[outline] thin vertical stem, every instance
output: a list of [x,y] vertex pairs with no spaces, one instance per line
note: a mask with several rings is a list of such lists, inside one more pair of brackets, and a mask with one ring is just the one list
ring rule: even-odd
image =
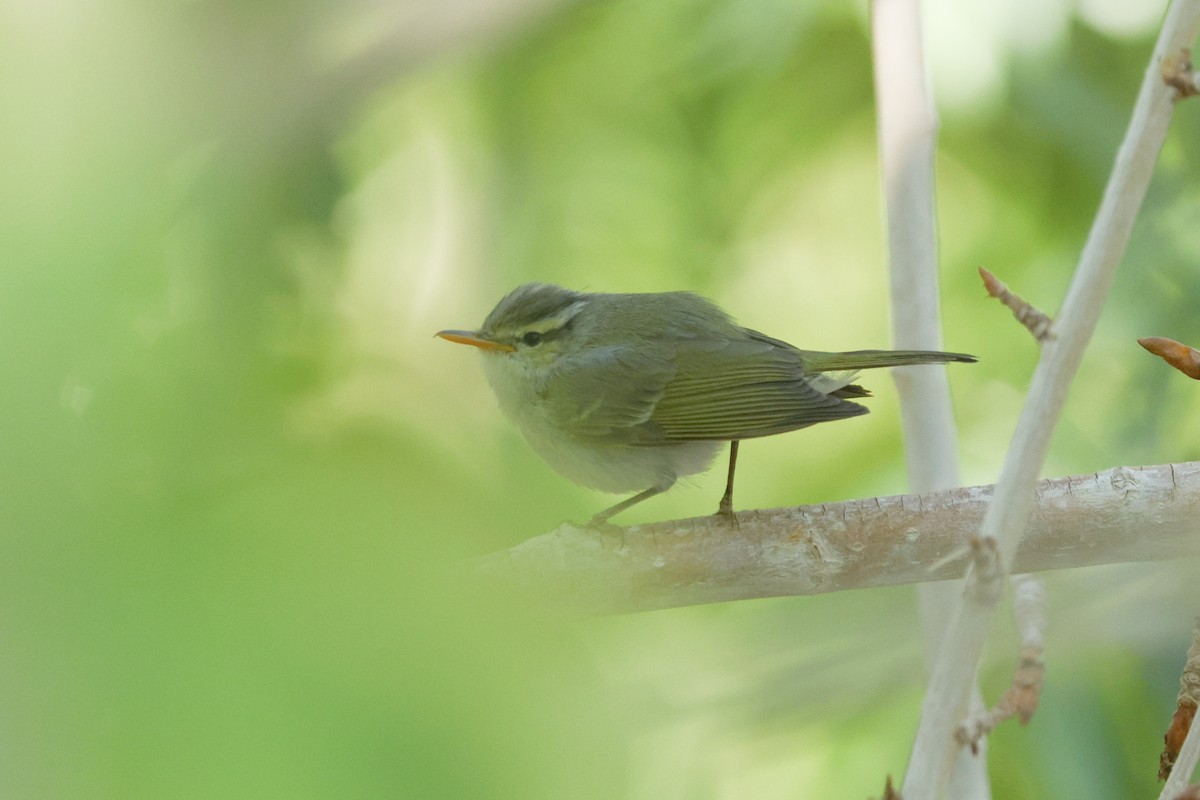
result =
[[[875,83],[883,185],[887,226],[894,343],[900,349],[940,349],[942,345],[939,304],[935,185],[935,153],[938,124],[925,64],[919,0],[874,0],[872,18]],[[911,491],[923,492],[959,485],[956,436],[946,372],[942,366],[895,369]],[[961,590],[957,581],[918,586],[922,627],[930,665]],[[985,800],[990,797],[985,750],[974,757],[964,751],[953,767],[950,788],[955,797],[965,800]],[[982,699],[976,690],[970,700],[982,711]]]

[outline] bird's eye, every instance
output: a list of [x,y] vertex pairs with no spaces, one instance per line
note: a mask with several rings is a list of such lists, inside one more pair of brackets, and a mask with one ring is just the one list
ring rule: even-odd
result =
[[542,339],[542,334],[535,331],[531,331],[524,334],[521,341],[527,346],[533,347],[538,345]]

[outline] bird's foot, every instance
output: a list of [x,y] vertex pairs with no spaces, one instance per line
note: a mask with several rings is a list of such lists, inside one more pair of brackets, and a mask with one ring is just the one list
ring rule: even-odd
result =
[[714,516],[721,517],[734,527],[740,527],[735,512],[733,511],[731,499],[727,497],[723,497]]
[[588,521],[583,528],[597,534],[603,549],[621,550],[625,545],[625,528],[611,522],[602,514],[597,514]]

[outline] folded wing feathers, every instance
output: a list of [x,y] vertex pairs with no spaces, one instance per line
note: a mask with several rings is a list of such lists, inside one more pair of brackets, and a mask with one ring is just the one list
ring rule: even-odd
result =
[[789,347],[785,349],[773,341],[747,341],[681,348],[677,358],[678,372],[666,387],[649,421],[666,441],[715,440],[754,438],[792,430],[817,423],[867,413],[867,408],[839,399],[842,390],[855,397],[854,391],[833,381],[828,384],[828,393],[812,385],[820,380],[817,376],[806,376],[799,352]]
[[[781,433],[819,423],[868,413],[868,409],[844,398],[866,397],[871,393],[852,383],[858,370],[921,363],[975,360],[964,354],[915,351],[863,351],[836,353],[798,350],[785,342],[745,329],[746,339],[678,339],[673,359],[665,354],[646,354],[619,348],[597,352],[574,373],[575,390],[553,404],[557,413],[569,419],[577,435],[606,437],[635,445],[658,445],[667,442],[745,439]],[[597,399],[579,402],[580,395]]]

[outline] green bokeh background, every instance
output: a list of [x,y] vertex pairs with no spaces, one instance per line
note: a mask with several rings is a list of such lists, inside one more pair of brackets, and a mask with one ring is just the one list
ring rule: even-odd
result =
[[[712,1],[503,4],[24,2],[0,3],[0,537],[0,796],[15,798],[788,798],[878,795],[886,773],[901,776],[924,684],[912,588],[730,604],[568,624],[474,593],[460,562],[591,513],[609,500],[553,476],[499,415],[471,353],[430,337],[438,328],[475,326],[504,291],[528,279],[612,292],[688,288],[712,296],[745,323],[814,349],[886,347],[890,335],[865,4]],[[993,481],[1037,356],[1032,341],[981,289],[974,268],[985,264],[1033,302],[1053,311],[1069,281],[1150,51],[1159,12],[1092,0],[983,9],[929,3],[928,46],[942,118],[938,171],[946,345],[982,358],[952,372],[965,482]],[[1152,797],[1160,737],[1171,711],[1196,599],[1192,564],[1123,566],[1049,575],[1049,680],[1035,725],[998,730],[991,753],[996,798]],[[1137,348],[1139,335],[1200,341],[1193,312],[1200,255],[1200,119],[1181,105],[1140,222],[1054,442],[1046,475],[1200,458],[1198,388]],[[738,503],[753,508],[905,491],[895,394],[886,375],[874,375],[873,415],[745,446]],[[717,473],[630,512],[626,522],[708,513],[721,492]],[[1003,613],[981,675],[990,697],[1004,687],[1016,644]]]

